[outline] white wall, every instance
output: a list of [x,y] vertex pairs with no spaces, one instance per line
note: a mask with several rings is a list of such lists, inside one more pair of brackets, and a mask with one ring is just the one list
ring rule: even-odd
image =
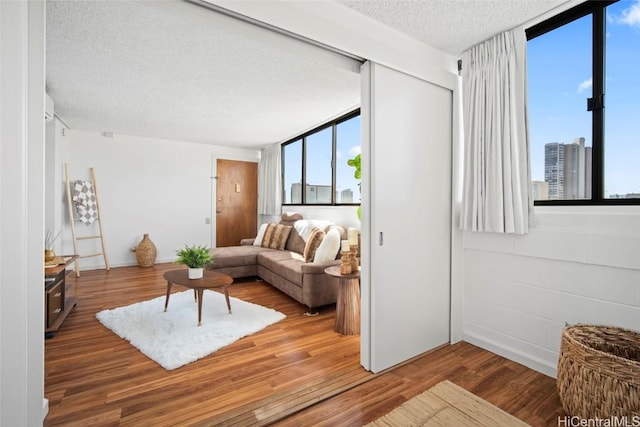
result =
[[640,331],[640,206],[574,207],[536,207],[538,226],[525,236],[503,235],[491,233],[464,232],[464,339],[517,361],[555,378],[562,329],[566,322],[612,325]]
[[[95,173],[108,258],[112,267],[136,265],[135,254],[130,249],[136,246],[147,232],[158,250],[157,262],[170,262],[176,259],[175,251],[187,244],[200,244],[213,245],[215,241],[215,216],[212,210],[212,201],[215,196],[215,168],[217,158],[258,162],[260,155],[259,150],[240,149],[177,141],[121,135],[106,138],[102,133],[66,129],[63,136],[61,127],[57,130],[56,144],[60,147],[55,167],[59,170],[59,181],[54,185],[62,192],[64,179],[62,172],[64,163],[68,161],[70,180],[89,179],[91,166]],[[56,226],[65,228],[58,251],[70,253],[72,245],[65,195],[61,193],[56,205],[47,215],[53,215],[61,222]],[[99,240],[79,242],[79,253],[84,254],[99,252]],[[81,259],[80,269],[105,268],[101,257]],[[88,226],[76,221],[77,236],[97,234],[96,224]],[[211,224],[206,224],[206,218],[211,218]]]
[[43,215],[44,189],[44,1],[1,1],[0,6],[0,260],[0,426],[39,426],[47,409],[47,403],[44,399],[44,326],[43,257],[44,219]]

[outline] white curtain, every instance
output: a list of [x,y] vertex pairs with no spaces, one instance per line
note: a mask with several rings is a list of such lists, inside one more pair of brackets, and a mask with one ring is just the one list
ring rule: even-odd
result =
[[461,228],[465,230],[506,233],[526,234],[533,223],[533,208],[530,186],[529,143],[526,104],[526,39],[523,27],[497,35],[488,41],[472,47],[462,55],[463,114],[464,130],[464,184]]
[[281,144],[275,144],[261,150],[261,158],[258,171],[258,206],[260,215],[279,216],[281,208],[282,200],[281,173]]

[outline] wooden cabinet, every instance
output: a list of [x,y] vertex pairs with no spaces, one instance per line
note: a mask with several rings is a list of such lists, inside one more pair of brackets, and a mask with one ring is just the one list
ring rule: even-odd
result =
[[65,262],[50,268],[45,268],[44,273],[45,311],[45,337],[50,338],[60,327],[67,316],[77,304],[77,300],[75,296],[75,286],[73,282],[67,282],[66,277],[71,270],[67,271],[66,267],[79,257],[76,255],[62,257]]
[[54,324],[54,323],[62,313],[64,309],[64,291],[65,283],[64,278],[62,280],[58,281],[45,289],[46,306],[45,327],[50,329]]

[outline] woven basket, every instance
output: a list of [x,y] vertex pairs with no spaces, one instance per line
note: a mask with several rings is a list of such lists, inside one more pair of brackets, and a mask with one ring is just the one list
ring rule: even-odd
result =
[[640,415],[640,333],[633,331],[615,327],[576,324],[563,329],[560,356],[558,364],[557,387],[560,399],[567,415],[587,419],[617,417],[625,417],[629,420]]

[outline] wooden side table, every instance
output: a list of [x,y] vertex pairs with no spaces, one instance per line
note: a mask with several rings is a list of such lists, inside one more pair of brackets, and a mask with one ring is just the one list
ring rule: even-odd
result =
[[344,335],[356,335],[360,333],[360,309],[361,305],[360,288],[360,272],[359,270],[346,275],[340,274],[340,265],[328,267],[324,272],[331,276],[339,279],[339,286],[336,307],[336,312],[335,331]]

